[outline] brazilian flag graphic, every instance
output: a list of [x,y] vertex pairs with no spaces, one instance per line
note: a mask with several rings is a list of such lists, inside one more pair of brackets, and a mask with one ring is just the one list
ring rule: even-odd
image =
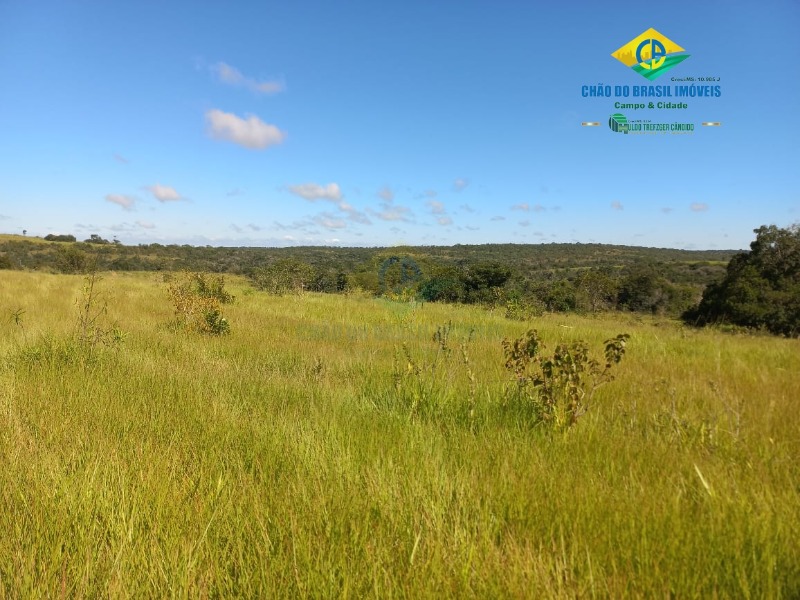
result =
[[651,81],[657,78],[690,56],[684,49],[665,36],[654,29],[650,28],[611,54],[615,58],[641,75]]

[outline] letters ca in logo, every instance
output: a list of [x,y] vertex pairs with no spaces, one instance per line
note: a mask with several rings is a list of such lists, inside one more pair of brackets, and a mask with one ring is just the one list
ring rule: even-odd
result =
[[650,28],[614,52],[612,56],[644,77],[652,81],[690,56],[684,51],[684,49],[654,29]]

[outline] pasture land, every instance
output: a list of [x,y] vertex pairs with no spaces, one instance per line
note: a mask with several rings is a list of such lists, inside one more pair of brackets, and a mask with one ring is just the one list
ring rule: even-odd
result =
[[[237,302],[224,308],[232,334],[216,337],[177,332],[164,282],[154,274],[106,274],[93,307],[108,306],[96,323],[114,338],[76,340],[82,277],[0,270],[0,597],[484,597],[800,597],[800,344],[795,340],[687,329],[672,321],[620,316],[549,315],[524,324],[476,307],[400,303],[358,296],[309,294],[276,297],[250,291],[244,280],[228,280]],[[558,342],[584,339],[599,358],[603,341],[625,331],[632,336],[614,381],[599,389],[586,415],[566,432],[532,426],[524,408],[504,401],[511,380],[503,364],[502,338],[517,338],[533,326],[551,350]],[[431,339],[438,329],[447,333],[446,345]]]

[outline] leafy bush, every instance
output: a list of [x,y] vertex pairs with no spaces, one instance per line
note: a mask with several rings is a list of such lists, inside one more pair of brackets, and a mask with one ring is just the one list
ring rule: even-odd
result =
[[543,356],[541,351],[545,348],[536,330],[529,330],[526,335],[512,342],[503,339],[506,369],[513,375],[512,385],[507,391],[507,402],[521,403],[529,412],[534,424],[542,423],[560,429],[572,426],[586,411],[596,390],[602,385],[614,379],[609,371],[622,360],[629,334],[622,334],[605,341],[605,365],[589,356],[588,344],[582,340],[568,344],[558,344],[551,358]]
[[234,297],[224,289],[224,280],[223,276],[192,272],[183,272],[180,276],[171,280],[168,286],[168,292],[175,309],[176,319],[178,326],[184,329],[212,335],[222,335],[230,333],[230,326],[222,313],[222,304],[233,303]]

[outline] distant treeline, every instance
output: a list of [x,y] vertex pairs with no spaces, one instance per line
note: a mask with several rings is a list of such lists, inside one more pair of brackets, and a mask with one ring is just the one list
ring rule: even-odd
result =
[[734,251],[695,251],[593,244],[545,244],[537,245],[503,244],[374,248],[300,247],[280,248],[224,247],[148,244],[128,246],[94,236],[80,243],[71,235],[49,235],[46,241],[21,238],[0,242],[0,267],[66,273],[80,273],[92,269],[116,271],[196,271],[247,275],[257,288],[279,293],[301,290],[336,293],[357,289],[377,295],[446,302],[498,304],[507,308],[510,316],[524,316],[543,311],[593,311],[618,309],[642,312],[678,314],[697,304],[706,285],[721,280]]

